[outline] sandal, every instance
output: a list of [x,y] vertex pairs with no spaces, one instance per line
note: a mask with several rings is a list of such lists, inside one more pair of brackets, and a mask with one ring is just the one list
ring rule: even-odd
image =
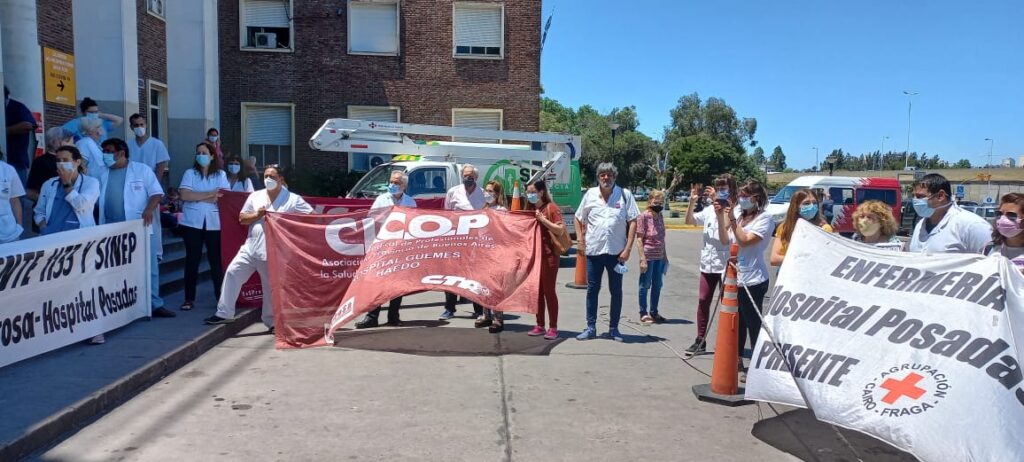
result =
[[193,306],[193,302],[191,301],[186,301],[181,305],[180,310],[185,311],[187,311],[192,310]]
[[490,333],[498,333],[502,331],[503,331],[503,323],[494,323],[489,326],[488,331]]

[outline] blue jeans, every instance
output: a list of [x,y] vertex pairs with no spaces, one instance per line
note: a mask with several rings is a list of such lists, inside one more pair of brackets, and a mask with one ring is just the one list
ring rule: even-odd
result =
[[603,273],[607,270],[611,298],[609,328],[616,329],[621,315],[622,299],[622,275],[614,271],[614,267],[618,264],[618,255],[608,254],[587,256],[587,275],[586,316],[587,326],[592,328],[596,327],[598,300]]
[[[149,244],[149,250],[151,262],[151,305],[152,309],[156,309],[164,307],[164,302],[160,296],[159,262],[157,258],[158,242],[150,235]],[[159,224],[157,221],[153,226],[154,232],[160,232]]]
[[666,260],[647,260],[648,267],[647,271],[640,274],[639,279],[639,304],[641,317],[647,315],[648,311],[648,302],[647,293],[650,288],[650,314],[654,315],[658,314],[658,308],[660,297]]

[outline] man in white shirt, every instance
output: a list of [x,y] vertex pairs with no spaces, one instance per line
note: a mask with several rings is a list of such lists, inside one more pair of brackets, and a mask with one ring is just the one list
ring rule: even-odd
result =
[[609,328],[607,337],[620,342],[624,340],[618,329],[622,303],[622,274],[634,243],[636,226],[639,211],[634,198],[630,191],[615,185],[618,170],[612,163],[602,163],[597,166],[598,187],[590,188],[584,195],[575,216],[575,224],[578,235],[578,252],[584,252],[587,259],[587,277],[588,281],[586,305],[587,327],[576,339],[585,340],[597,338],[596,324],[598,300],[603,274],[607,269],[611,298]]
[[170,158],[169,154],[164,143],[160,140],[151,136],[148,132],[147,121],[145,117],[137,113],[130,116],[129,123],[135,137],[134,143],[129,143],[130,155],[134,161],[143,163],[153,169],[158,181],[161,181],[167,169]]
[[[477,183],[479,176],[478,169],[471,164],[464,164],[461,171],[462,183],[449,189],[445,197],[444,206],[446,210],[481,210],[487,203],[482,189]],[[447,320],[454,317],[456,311],[457,295],[445,292],[445,311],[439,316],[439,320]],[[479,318],[483,313],[482,306],[474,302],[474,319]]]
[[21,198],[26,194],[17,172],[13,166],[3,161],[4,156],[0,150],[0,243],[17,241],[23,232],[23,213]]
[[[372,205],[370,210],[376,210],[386,213],[394,206],[417,208],[416,202],[412,197],[405,193],[408,183],[409,176],[402,171],[396,170],[392,172],[389,182],[388,192],[378,196]],[[402,301],[402,297],[398,297],[390,301],[388,308],[388,319],[386,326],[401,326],[399,311]],[[354,325],[356,329],[361,329],[379,326],[378,319],[381,310],[381,306],[367,313],[365,317]]]
[[226,324],[234,321],[237,299],[242,286],[255,271],[259,273],[262,289],[262,322],[273,332],[274,328],[272,306],[272,289],[269,278],[264,229],[263,225],[267,211],[310,214],[315,211],[301,196],[292,193],[285,187],[285,176],[275,164],[264,168],[264,181],[266,189],[255,191],[249,195],[239,215],[239,222],[249,227],[248,238],[226,269],[217,313],[203,321],[207,324]]
[[149,247],[151,263],[151,297],[152,317],[174,317],[176,313],[164,308],[164,302],[160,296],[159,265],[156,255],[158,247],[152,237],[154,230],[153,223],[156,216],[156,232],[159,232],[159,218],[157,209],[163,196],[163,191],[151,169],[141,163],[129,161],[127,144],[119,138],[109,138],[102,143],[104,162],[108,168],[103,171],[100,178],[99,215],[101,224],[120,222],[138,219],[142,219],[151,237]]
[[913,205],[916,212],[922,218],[914,228],[908,250],[912,252],[939,253],[969,253],[980,254],[991,240],[992,226],[978,215],[962,209],[952,201],[951,185],[946,178],[938,174],[929,174],[914,183],[913,196]]

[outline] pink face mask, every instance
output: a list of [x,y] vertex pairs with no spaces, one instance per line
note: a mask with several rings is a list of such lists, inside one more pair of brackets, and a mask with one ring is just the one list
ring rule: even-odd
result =
[[1020,234],[1023,230],[1019,227],[1018,223],[1002,215],[996,222],[996,229],[1003,237],[1011,238]]

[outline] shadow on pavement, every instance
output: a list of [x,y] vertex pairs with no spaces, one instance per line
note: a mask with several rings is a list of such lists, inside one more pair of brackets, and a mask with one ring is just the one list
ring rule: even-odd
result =
[[527,336],[525,332],[532,327],[513,324],[506,324],[504,333],[490,334],[486,328],[438,328],[449,323],[441,321],[410,321],[397,328],[378,328],[362,330],[340,330],[336,333],[334,346],[340,348],[389,352],[425,356],[471,356],[532,355],[542,356],[549,355],[554,348],[572,334],[568,332],[561,332],[561,337],[553,340]]
[[[832,426],[816,419],[812,412],[804,409],[796,409],[757,422],[751,432],[754,437],[778,449],[806,461],[819,461],[823,462],[836,461],[867,460],[874,462],[906,462],[917,461],[915,457],[880,440],[859,432]],[[848,442],[848,446],[836,433],[837,429]]]

